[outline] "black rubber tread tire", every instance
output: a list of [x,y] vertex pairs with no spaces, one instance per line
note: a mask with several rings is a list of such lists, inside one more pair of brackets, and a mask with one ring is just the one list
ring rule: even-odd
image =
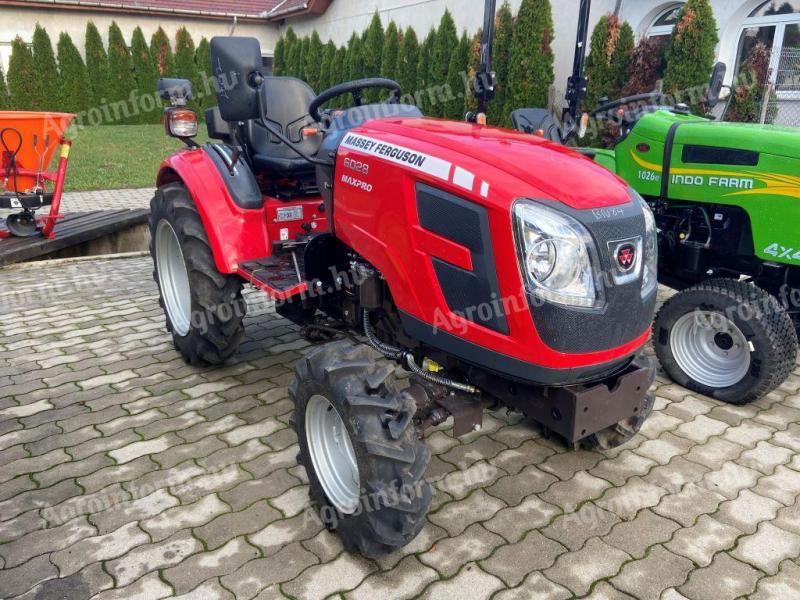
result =
[[[187,189],[181,183],[172,183],[159,188],[151,202],[149,226],[151,236],[150,251],[154,264],[153,276],[159,288],[159,303],[165,313],[167,330],[172,334],[175,347],[189,364],[200,366],[223,364],[235,354],[244,336],[243,320],[246,313],[246,304],[242,296],[242,280],[237,276],[220,273],[214,261],[208,238],[196,207]],[[155,238],[157,225],[163,218],[171,224],[178,237],[186,264],[189,276],[192,301],[192,324],[188,333],[183,337],[175,331],[167,313],[160,287],[156,257]]]
[[[298,462],[305,467],[310,483],[310,497],[326,527],[337,533],[348,552],[359,552],[367,558],[376,558],[393,552],[411,542],[424,527],[433,492],[430,484],[423,479],[431,455],[424,442],[417,437],[413,421],[416,406],[412,398],[404,392],[398,392],[394,382],[395,367],[383,360],[369,347],[355,344],[349,340],[340,340],[321,346],[299,361],[296,367],[296,376],[288,389],[295,408],[291,422],[299,438]],[[338,410],[348,430],[356,456],[361,482],[361,504],[353,515],[341,515],[327,498],[312,463],[305,427],[305,414],[308,402],[314,395],[322,395]],[[385,502],[376,500],[381,494],[392,500]],[[390,432],[389,425],[394,422],[394,437]],[[400,494],[401,490],[414,491],[410,494]]]
[[[665,303],[657,315],[654,326],[653,339],[656,352],[662,366],[673,381],[691,390],[730,404],[744,405],[757,400],[779,387],[789,376],[796,366],[798,347],[797,333],[790,316],[775,297],[752,283],[730,279],[712,279],[678,293]],[[721,389],[711,388],[689,377],[678,365],[673,356],[670,346],[670,333],[672,327],[681,316],[696,309],[711,311],[729,311],[735,323],[753,344],[755,351],[751,353],[751,369],[747,376],[735,385]],[[755,317],[746,320],[741,317],[740,306],[745,306]]]

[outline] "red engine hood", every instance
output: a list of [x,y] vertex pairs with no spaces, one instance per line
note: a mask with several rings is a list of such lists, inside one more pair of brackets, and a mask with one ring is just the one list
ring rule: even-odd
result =
[[534,136],[497,128],[480,126],[468,123],[425,118],[370,120],[358,131],[388,134],[398,143],[404,138],[435,146],[441,149],[440,157],[457,164],[459,155],[494,168],[520,181],[526,189],[521,194],[530,194],[532,187],[539,199],[559,201],[575,209],[590,209],[624,204],[630,201],[627,183],[586,157],[570,149]]

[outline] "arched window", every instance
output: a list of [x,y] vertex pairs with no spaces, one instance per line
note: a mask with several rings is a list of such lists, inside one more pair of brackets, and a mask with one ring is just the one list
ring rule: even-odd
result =
[[743,23],[738,45],[736,73],[762,43],[770,55],[770,81],[775,87],[780,96],[786,97],[800,95],[800,0],[769,0],[757,7]]
[[656,40],[661,43],[665,43],[671,35],[674,28],[677,23],[680,12],[683,6],[682,4],[677,4],[661,12],[647,31],[647,37]]

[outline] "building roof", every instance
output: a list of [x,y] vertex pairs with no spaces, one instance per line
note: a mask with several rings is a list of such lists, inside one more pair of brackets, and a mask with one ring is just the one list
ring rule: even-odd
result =
[[333,0],[281,0],[270,10],[265,15],[268,20],[273,21],[281,20],[286,18],[308,14],[311,15],[320,15],[324,13]]
[[128,13],[144,13],[164,15],[190,15],[200,18],[212,18],[217,19],[237,17],[247,20],[263,20],[277,5],[281,4],[281,0],[226,0],[222,3],[218,0],[0,0],[0,6],[11,6],[68,10],[79,10],[95,12]]

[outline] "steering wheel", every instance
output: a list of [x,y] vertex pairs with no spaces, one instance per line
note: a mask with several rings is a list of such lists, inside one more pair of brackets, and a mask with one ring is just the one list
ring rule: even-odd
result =
[[399,103],[399,99],[402,94],[402,89],[398,83],[392,80],[384,78],[368,78],[343,83],[328,89],[317,96],[311,103],[309,107],[309,114],[314,120],[318,122],[322,120],[322,116],[318,110],[321,106],[333,99],[346,94],[351,93],[357,107],[362,105],[362,92],[367,89],[387,89],[393,91],[393,93],[388,103]]

